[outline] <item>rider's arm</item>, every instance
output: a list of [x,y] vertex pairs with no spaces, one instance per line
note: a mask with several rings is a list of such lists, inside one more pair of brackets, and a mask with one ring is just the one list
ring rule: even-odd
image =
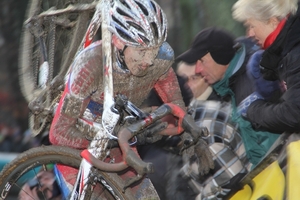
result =
[[157,82],[154,87],[160,97],[164,103],[173,103],[180,106],[180,107],[185,109],[185,105],[182,97],[181,92],[177,78],[173,69],[173,68],[170,67],[166,74],[163,75]]
[[89,141],[85,137],[85,136],[76,126],[77,121],[83,114],[86,109],[88,104],[90,100],[91,95],[97,90],[102,72],[101,67],[99,67],[99,63],[102,63],[100,52],[99,48],[92,46],[77,56],[72,66],[72,71],[69,77],[69,80],[65,88],[65,90],[61,98],[51,125],[49,136],[51,143],[80,149],[88,147]]
[[156,63],[155,65],[161,69],[165,69],[163,73],[159,78],[154,87],[155,90],[160,97],[163,102],[166,103],[173,103],[179,106],[184,109],[185,109],[185,105],[182,97],[180,88],[177,77],[172,67],[172,65],[174,61],[174,52],[171,46],[166,42],[164,42],[161,46],[159,52],[157,56]]
[[81,132],[75,126],[78,118],[82,115],[83,111],[86,106],[88,102],[70,95],[67,87],[61,98],[54,117],[51,126],[49,134],[49,138],[51,143],[57,145],[67,146],[75,148],[83,148],[87,147],[89,143]]

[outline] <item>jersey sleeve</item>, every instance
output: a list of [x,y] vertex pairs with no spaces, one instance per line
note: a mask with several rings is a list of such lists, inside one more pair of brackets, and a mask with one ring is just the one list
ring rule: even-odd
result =
[[49,138],[51,143],[81,149],[88,147],[89,141],[85,137],[85,136],[76,126],[77,121],[83,114],[86,109],[88,104],[90,100],[91,95],[98,89],[97,87],[99,82],[102,77],[102,68],[101,51],[99,51],[100,46],[95,45],[95,46],[92,45],[77,56],[72,65],[72,69],[67,83],[64,92],[61,97],[50,128]]

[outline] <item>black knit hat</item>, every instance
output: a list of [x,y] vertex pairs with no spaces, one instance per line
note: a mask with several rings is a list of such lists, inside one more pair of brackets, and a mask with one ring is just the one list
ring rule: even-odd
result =
[[234,44],[234,39],[233,35],[226,31],[215,27],[211,27],[205,29],[198,33],[194,39],[190,49],[185,52],[177,57],[175,61],[183,61],[187,63],[194,63],[208,53],[210,53],[215,62],[219,64],[226,65],[230,63],[233,58],[235,54]]

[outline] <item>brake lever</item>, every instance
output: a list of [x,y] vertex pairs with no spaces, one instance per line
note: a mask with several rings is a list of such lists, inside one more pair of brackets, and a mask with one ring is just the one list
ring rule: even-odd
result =
[[145,119],[148,115],[140,109],[134,105],[134,104],[129,101],[128,100],[126,106],[125,104],[126,108],[125,106],[127,112],[131,113],[129,114],[134,114],[136,116],[140,119]]
[[143,111],[136,106],[131,102],[128,99],[125,95],[119,94],[118,94],[115,99],[115,108],[118,110],[122,109],[123,110],[124,110],[130,115],[137,117],[139,119],[145,119],[148,115]]

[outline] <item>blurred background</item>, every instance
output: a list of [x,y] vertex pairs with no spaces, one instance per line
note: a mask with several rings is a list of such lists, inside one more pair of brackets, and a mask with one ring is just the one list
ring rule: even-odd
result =
[[[33,146],[38,145],[37,141],[30,137],[30,133],[28,130],[28,110],[27,103],[21,93],[19,85],[18,68],[18,51],[21,32],[27,5],[30,0],[0,0],[0,152],[21,152]],[[201,30],[206,27],[212,26],[216,26],[224,28],[228,30],[238,37],[245,34],[245,30],[243,25],[234,21],[231,15],[231,7],[237,0],[161,0],[157,0],[167,15],[169,27],[168,30],[168,41],[174,49],[176,57],[188,48],[195,35]]]

